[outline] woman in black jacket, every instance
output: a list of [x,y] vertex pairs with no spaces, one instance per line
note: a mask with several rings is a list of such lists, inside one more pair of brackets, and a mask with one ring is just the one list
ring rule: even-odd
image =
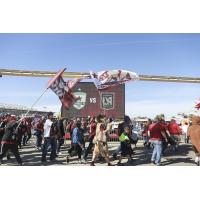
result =
[[15,117],[11,116],[10,118],[9,116],[8,122],[5,127],[4,130],[4,134],[2,138],[1,145],[0,163],[1,165],[2,163],[3,157],[5,157],[9,149],[12,152],[16,159],[19,165],[22,165],[22,161],[18,150],[17,131],[16,129],[18,125]]

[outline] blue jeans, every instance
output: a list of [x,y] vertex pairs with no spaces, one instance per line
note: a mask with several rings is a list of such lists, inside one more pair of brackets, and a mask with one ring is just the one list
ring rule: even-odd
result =
[[36,147],[41,147],[42,141],[42,132],[38,131],[37,130],[35,134],[36,136]]
[[155,162],[157,164],[155,165],[160,165],[161,161],[162,147],[162,141],[156,140],[152,140],[151,142],[153,146],[154,147],[153,152],[151,159],[151,161]]
[[44,138],[44,144],[42,150],[42,160],[43,162],[46,161],[46,157],[49,147],[51,147],[51,149],[50,160],[54,160],[56,157],[56,147],[57,147],[56,143],[56,139],[54,138]]

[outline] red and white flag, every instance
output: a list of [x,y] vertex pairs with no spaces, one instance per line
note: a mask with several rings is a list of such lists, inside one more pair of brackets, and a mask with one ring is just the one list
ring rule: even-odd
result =
[[132,81],[139,80],[139,76],[135,73],[130,71],[122,70],[112,70],[110,71],[102,71],[97,73],[91,72],[90,73],[92,80],[93,78],[94,83],[96,86],[98,90],[102,90],[107,88],[110,87],[125,83],[126,82]]
[[79,98],[74,95],[73,96],[72,89],[81,79],[78,79],[70,80],[66,83],[62,77],[62,75],[65,70],[64,68],[63,70],[61,70],[50,80],[48,84],[48,88],[50,88],[59,98],[62,103],[63,106],[67,109],[75,103]]
[[199,110],[200,108],[200,99],[198,100],[196,100],[195,103],[195,108]]

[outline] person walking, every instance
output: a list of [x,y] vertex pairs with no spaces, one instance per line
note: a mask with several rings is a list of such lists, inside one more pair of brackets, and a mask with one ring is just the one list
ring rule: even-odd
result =
[[148,147],[146,148],[150,149],[150,145],[148,133],[149,126],[152,124],[152,120],[151,119],[147,119],[149,120],[144,124],[143,133],[143,137],[144,143],[143,143],[145,147]]
[[23,138],[23,144],[24,146],[27,145],[32,136],[31,129],[32,127],[31,122],[31,118],[27,118],[26,121],[27,131]]
[[108,149],[107,138],[107,132],[109,132],[111,127],[109,126],[108,130],[107,128],[106,130],[106,119],[105,115],[100,115],[97,117],[97,121],[96,134],[94,138],[95,147],[94,148],[93,155],[92,159],[91,166],[95,166],[95,164],[94,164],[98,156],[100,155],[105,158],[106,162],[107,162],[108,166],[112,166],[112,164],[110,162]]
[[57,121],[57,126],[59,134],[58,133],[57,142],[57,154],[62,155],[61,151],[61,147],[64,143],[65,130],[63,122],[63,118],[60,117]]
[[22,121],[19,127],[18,128],[18,136],[17,141],[18,139],[18,145],[20,149],[22,148],[23,138],[25,137],[27,136],[25,136],[27,132],[27,128],[26,119],[24,118],[21,119]]
[[129,164],[132,160],[132,156],[133,152],[131,145],[131,131],[129,127],[125,127],[124,131],[125,132],[121,134],[119,138],[121,147],[121,154],[119,158],[119,161],[117,165],[121,165],[121,161],[123,157],[127,157],[128,158],[128,162]]
[[171,119],[171,121],[167,126],[167,128],[170,134],[171,138],[174,142],[174,144],[172,145],[175,151],[178,151],[178,147],[181,140],[180,134],[181,136],[181,130],[177,123],[176,124],[176,120],[175,119]]
[[[132,122],[129,116],[125,116],[124,118],[124,122],[123,120],[120,124],[119,122],[118,129],[118,136],[120,137],[121,134],[124,133],[125,127],[129,127],[131,130],[132,126]],[[120,144],[114,152],[113,155],[112,154],[114,160],[118,160],[117,159],[118,154],[121,152],[121,146]]]
[[158,115],[155,119],[155,123],[151,124],[148,131],[150,136],[151,144],[152,144],[154,148],[153,149],[152,157],[151,158],[151,162],[157,165],[158,166],[162,165],[161,164],[162,145],[162,143],[164,139],[167,144],[168,140],[165,132],[166,130],[166,129],[163,123],[162,124],[163,118],[159,116]]
[[47,119],[44,124],[44,132],[43,136],[44,138],[44,142],[42,150],[42,157],[41,161],[44,163],[48,160],[46,160],[47,153],[49,149],[50,146],[51,148],[50,161],[53,161],[57,157],[56,152],[56,126],[53,125],[53,113],[51,112],[49,113],[48,114]]
[[189,126],[189,120],[185,119],[184,119],[181,124],[182,134],[184,138],[184,141],[187,145],[189,142],[188,130]]
[[2,113],[0,117],[0,150],[1,148],[1,143],[4,133],[5,127],[7,123],[7,116]]
[[36,144],[35,146],[38,151],[41,147],[42,143],[43,136],[42,138],[44,130],[44,118],[40,118],[42,119],[39,119],[39,121],[35,123],[34,128],[35,133],[34,134],[36,137]]
[[2,138],[1,145],[0,163],[1,164],[3,163],[3,159],[7,154],[8,151],[11,151],[15,157],[19,165],[22,165],[22,161],[19,153],[18,146],[17,136],[18,132],[17,128],[18,124],[16,121],[16,117],[14,116],[10,116],[7,118],[8,122],[5,127],[4,130],[4,134]]
[[193,148],[194,151],[196,156],[195,161],[195,162],[199,167],[200,163],[200,117],[198,116],[193,116],[192,119],[192,124],[188,129],[188,134],[190,137]]
[[79,121],[77,121],[76,126],[73,130],[72,133],[72,138],[71,147],[68,151],[69,155],[66,158],[67,163],[68,163],[70,162],[70,158],[75,156],[78,155],[78,159],[79,163],[82,163],[81,159],[82,153],[82,151],[84,147],[84,140],[81,127],[81,122]]
[[96,124],[95,117],[93,117],[90,119],[89,128],[89,144],[84,154],[84,160],[87,161],[88,154],[89,154],[92,149],[94,145],[93,141],[96,134]]

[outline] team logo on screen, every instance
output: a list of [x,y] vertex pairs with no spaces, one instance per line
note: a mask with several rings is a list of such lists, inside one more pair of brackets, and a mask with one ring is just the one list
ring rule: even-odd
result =
[[101,108],[104,109],[108,110],[113,109],[114,109],[114,93],[101,93]]
[[80,99],[75,102],[73,106],[75,108],[79,110],[85,107],[86,103],[86,98],[87,94],[83,92],[75,92],[73,93],[76,97],[80,97]]

